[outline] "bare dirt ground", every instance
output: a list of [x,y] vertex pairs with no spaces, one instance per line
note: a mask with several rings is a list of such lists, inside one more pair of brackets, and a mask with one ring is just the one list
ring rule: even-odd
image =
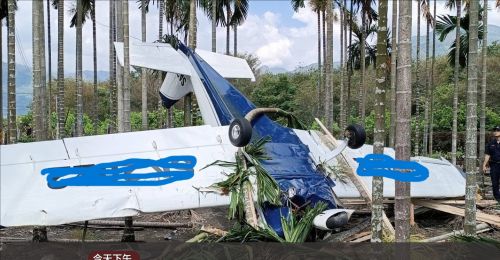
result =
[[[136,240],[149,242],[156,241],[166,241],[170,240],[185,241],[195,236],[199,231],[202,226],[228,230],[232,227],[233,223],[227,219],[227,208],[212,208],[171,212],[144,214],[134,217],[134,221],[143,221],[169,223],[191,223],[193,227],[172,229],[162,228],[141,228],[135,231]],[[440,235],[462,229],[463,225],[463,218],[449,214],[433,210],[428,210],[415,216],[415,226],[412,227],[412,241],[416,241]],[[84,226],[83,225],[65,225],[50,227],[47,228],[48,236],[48,240],[65,239],[81,240]],[[86,240],[121,240],[122,228],[114,228],[94,226],[90,225],[86,235]],[[0,238],[13,238],[30,240],[32,237],[32,227],[0,228]],[[354,213],[349,225],[339,230],[339,232],[347,230],[358,224],[363,220],[369,218],[368,208],[358,205],[359,213]],[[500,230],[497,228],[481,234],[480,236],[500,240]],[[500,214],[500,206],[496,205],[491,207],[483,209],[483,212],[493,214]],[[391,219],[391,211],[389,208],[388,214]],[[123,218],[117,218],[111,220],[123,220]],[[370,231],[368,228],[363,231]]]

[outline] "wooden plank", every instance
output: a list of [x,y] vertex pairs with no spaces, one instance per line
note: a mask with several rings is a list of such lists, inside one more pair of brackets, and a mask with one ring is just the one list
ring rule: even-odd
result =
[[352,241],[357,239],[360,238],[364,237],[368,235],[371,235],[371,231],[365,231],[354,235],[349,238],[348,237],[348,241]]
[[[437,202],[426,200],[414,200],[413,203],[422,206],[445,212],[456,215],[464,217],[465,214],[464,209],[448,205],[442,204]],[[496,226],[500,226],[500,216],[491,215],[484,213],[480,211],[476,211],[476,219],[480,221],[488,223]]]
[[362,231],[370,226],[370,218],[366,218],[366,219],[362,221],[358,224],[352,228],[348,230],[335,234],[334,234],[326,239],[324,240],[331,242],[340,242],[344,241],[350,237],[351,237]]
[[[476,202],[476,205],[480,207],[488,207],[494,205],[498,203],[496,200],[481,200]],[[465,200],[436,200],[443,204],[448,204],[463,205],[465,204]]]
[[[457,230],[459,231],[454,231],[450,233],[445,234],[438,236],[426,239],[419,241],[420,242],[437,242],[445,240],[451,237],[456,235],[460,235],[464,234],[464,230]],[[488,231],[491,229],[488,225],[489,224],[482,223],[476,226],[476,232],[477,234]]]
[[[354,171],[351,167],[346,168],[351,169],[347,174],[351,181],[355,186],[362,197],[368,205],[372,205],[372,196],[371,192],[366,185],[358,175]],[[383,213],[383,225],[385,229],[389,236],[395,236],[395,232],[394,228],[384,212]],[[318,118],[314,118],[326,135],[334,145],[338,146],[336,139],[322,123]],[[340,155],[343,160],[345,161],[348,166],[354,164],[354,160],[343,151]]]
[[367,241],[371,239],[371,234],[354,240],[352,241],[349,242],[362,242]]
[[[346,199],[344,198],[343,197],[342,202],[347,205],[363,205],[367,203],[364,199],[350,198]],[[465,204],[465,200],[456,200],[450,199],[446,200],[438,199],[431,199],[434,201],[438,202],[442,204],[463,205]],[[494,205],[498,203],[496,200],[480,200],[482,201],[477,201],[476,204],[479,207],[488,207]],[[384,204],[393,204],[395,200],[391,199],[384,199]]]

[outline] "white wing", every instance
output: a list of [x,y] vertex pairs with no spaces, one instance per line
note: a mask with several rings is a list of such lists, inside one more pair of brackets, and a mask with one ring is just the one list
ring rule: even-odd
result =
[[[233,161],[236,148],[231,145],[227,136],[227,127],[198,126],[181,128],[156,130],[74,138],[50,141],[0,146],[1,157],[0,186],[0,226],[46,225],[55,225],[93,219],[136,215],[140,212],[155,212],[225,205],[229,204],[229,198],[212,193],[199,192],[196,188],[209,186],[224,179],[223,169],[217,166],[201,169],[217,160]],[[193,175],[190,179],[182,180],[159,186],[69,186],[57,189],[49,188],[46,175],[41,174],[42,169],[115,162],[133,158],[156,160],[176,155],[193,156],[197,159]],[[136,171],[133,173],[145,173],[155,171],[150,168]]]

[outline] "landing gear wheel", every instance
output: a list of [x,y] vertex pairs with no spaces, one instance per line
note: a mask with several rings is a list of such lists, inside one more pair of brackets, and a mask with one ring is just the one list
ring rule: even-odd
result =
[[229,137],[230,141],[234,146],[239,147],[243,147],[247,145],[249,143],[252,136],[252,128],[251,124],[247,119],[243,118],[237,118],[231,122],[229,129]]
[[352,149],[357,149],[361,147],[365,143],[366,139],[366,133],[363,127],[359,125],[355,124],[348,126],[345,131],[345,137],[349,138],[348,143],[348,147]]

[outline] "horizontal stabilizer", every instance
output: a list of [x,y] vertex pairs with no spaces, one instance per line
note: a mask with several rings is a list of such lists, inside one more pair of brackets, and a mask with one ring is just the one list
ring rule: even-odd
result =
[[242,78],[251,79],[251,81],[255,81],[255,77],[253,73],[246,60],[241,58],[220,54],[199,49],[197,49],[196,52],[200,57],[219,73],[222,77],[227,78]]
[[[141,67],[150,69],[176,73],[191,76],[191,65],[187,59],[173,48],[170,44],[156,43],[131,43],[129,48],[130,62],[131,66]],[[119,63],[123,65],[124,61],[123,42],[115,42],[114,44]]]

